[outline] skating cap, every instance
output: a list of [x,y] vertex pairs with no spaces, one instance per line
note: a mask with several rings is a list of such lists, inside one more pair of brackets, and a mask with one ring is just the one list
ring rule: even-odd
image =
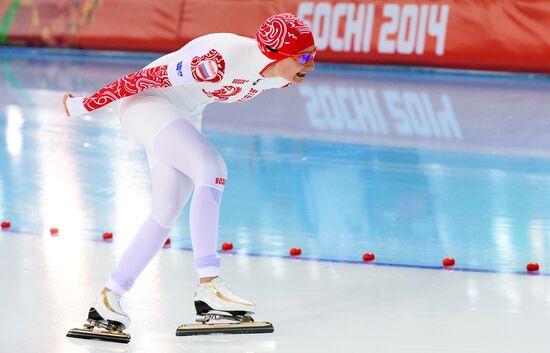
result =
[[274,15],[265,20],[258,30],[256,37],[258,46],[264,55],[273,60],[282,60],[289,57],[276,52],[279,51],[289,54],[295,54],[311,46],[315,45],[312,31],[302,20],[290,13],[281,13],[283,14]]

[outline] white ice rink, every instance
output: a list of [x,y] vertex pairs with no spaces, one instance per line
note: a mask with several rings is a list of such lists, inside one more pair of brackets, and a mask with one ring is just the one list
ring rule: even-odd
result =
[[128,345],[66,338],[67,329],[83,324],[87,311],[114,265],[120,250],[117,244],[78,240],[65,233],[55,237],[1,232],[0,236],[1,280],[0,302],[3,320],[0,335],[1,352],[66,353],[93,352],[133,353],[144,352],[237,352],[241,353],[272,352],[375,352],[379,353],[478,352],[548,352],[550,345],[548,322],[550,311],[550,277],[401,268],[370,265],[331,263],[238,255],[223,256],[223,276],[238,293],[255,301],[258,307],[256,319],[272,321],[276,333],[249,335],[216,335],[196,337],[175,337],[176,326],[194,321],[193,292],[196,281],[191,252],[164,248],[122,302],[131,317],[131,341]]
[[[193,295],[197,281],[189,238],[186,210],[171,233],[172,247],[161,251],[121,302],[131,319],[129,345],[64,337],[69,329],[80,326],[135,231],[148,214],[150,197],[148,170],[142,148],[123,132],[112,107],[79,119],[65,119],[60,101],[65,91],[86,94],[148,63],[151,57],[12,49],[2,54],[0,109],[0,220],[9,219],[13,228],[0,234],[0,353],[138,353],[143,352],[276,353],[550,353],[550,154],[550,80],[525,76],[471,75],[400,70],[319,67],[302,86],[268,92],[243,105],[213,105],[205,111],[205,134],[226,158],[231,177],[221,210],[219,242],[233,241],[236,254],[222,254],[222,276],[236,293],[258,304],[255,320],[273,322],[274,334],[175,337],[177,325],[195,322]],[[454,270],[440,270],[441,260],[450,255],[458,261]],[[528,275],[524,266],[531,261],[540,262],[540,274]],[[375,264],[361,263],[361,256],[365,252],[376,252]],[[304,249],[300,259],[284,257],[293,246]],[[113,243],[100,240],[104,230],[116,233]],[[59,226],[61,234],[52,238],[47,229]]]

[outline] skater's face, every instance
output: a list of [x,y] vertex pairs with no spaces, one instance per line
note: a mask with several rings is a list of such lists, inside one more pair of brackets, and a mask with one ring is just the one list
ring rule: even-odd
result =
[[[273,67],[274,74],[294,84],[298,84],[302,83],[306,74],[307,73],[315,69],[314,56],[316,52],[315,45],[307,48],[295,55],[290,55],[287,58],[277,62]],[[299,54],[305,54],[303,55],[297,55]],[[307,60],[310,61],[303,62]]]

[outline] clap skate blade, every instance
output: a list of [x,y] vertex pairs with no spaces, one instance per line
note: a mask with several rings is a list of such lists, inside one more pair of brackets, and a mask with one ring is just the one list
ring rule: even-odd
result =
[[128,334],[123,332],[123,328],[116,322],[108,320],[106,321],[92,308],[90,311],[87,322],[82,328],[74,328],[68,331],[66,336],[68,337],[84,339],[90,339],[114,342],[123,343],[129,343],[131,336]]
[[[209,313],[198,315],[196,324],[192,324],[180,325],[176,331],[176,336],[200,335],[217,334],[244,334],[267,333],[275,332],[272,324],[268,322],[254,322],[253,318],[247,315],[232,315],[228,313],[218,312],[209,312]],[[209,323],[210,320],[222,320],[233,321],[229,323]]]

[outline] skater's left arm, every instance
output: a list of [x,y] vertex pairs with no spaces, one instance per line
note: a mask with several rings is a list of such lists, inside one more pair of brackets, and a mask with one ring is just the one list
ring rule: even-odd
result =
[[[238,52],[238,48],[233,48],[232,43],[215,43],[207,36],[203,36],[194,41],[192,46],[185,46],[177,52],[177,57],[173,57],[168,64],[149,67],[127,75],[111,83],[89,97],[74,97],[68,93],[64,98],[65,109],[68,116],[75,116],[82,115],[102,107],[116,100],[136,94],[148,89],[187,85],[201,83],[223,83],[225,65],[224,56],[230,56],[234,52]],[[202,63],[203,67],[199,68]]]
[[95,93],[88,97],[75,97],[69,93],[65,94],[64,99],[65,112],[72,117],[88,113],[100,108],[116,100],[137,94],[145,90],[156,88],[160,88],[193,84],[197,82],[192,76],[190,68],[190,59],[183,59],[169,64],[150,67],[124,76],[104,87]]
[[93,111],[121,98],[130,96],[151,88],[159,88],[172,86],[168,73],[169,65],[162,65],[141,70],[127,75],[111,83],[89,97],[74,97],[70,94],[66,94],[64,97],[65,110],[68,116],[78,116]]

